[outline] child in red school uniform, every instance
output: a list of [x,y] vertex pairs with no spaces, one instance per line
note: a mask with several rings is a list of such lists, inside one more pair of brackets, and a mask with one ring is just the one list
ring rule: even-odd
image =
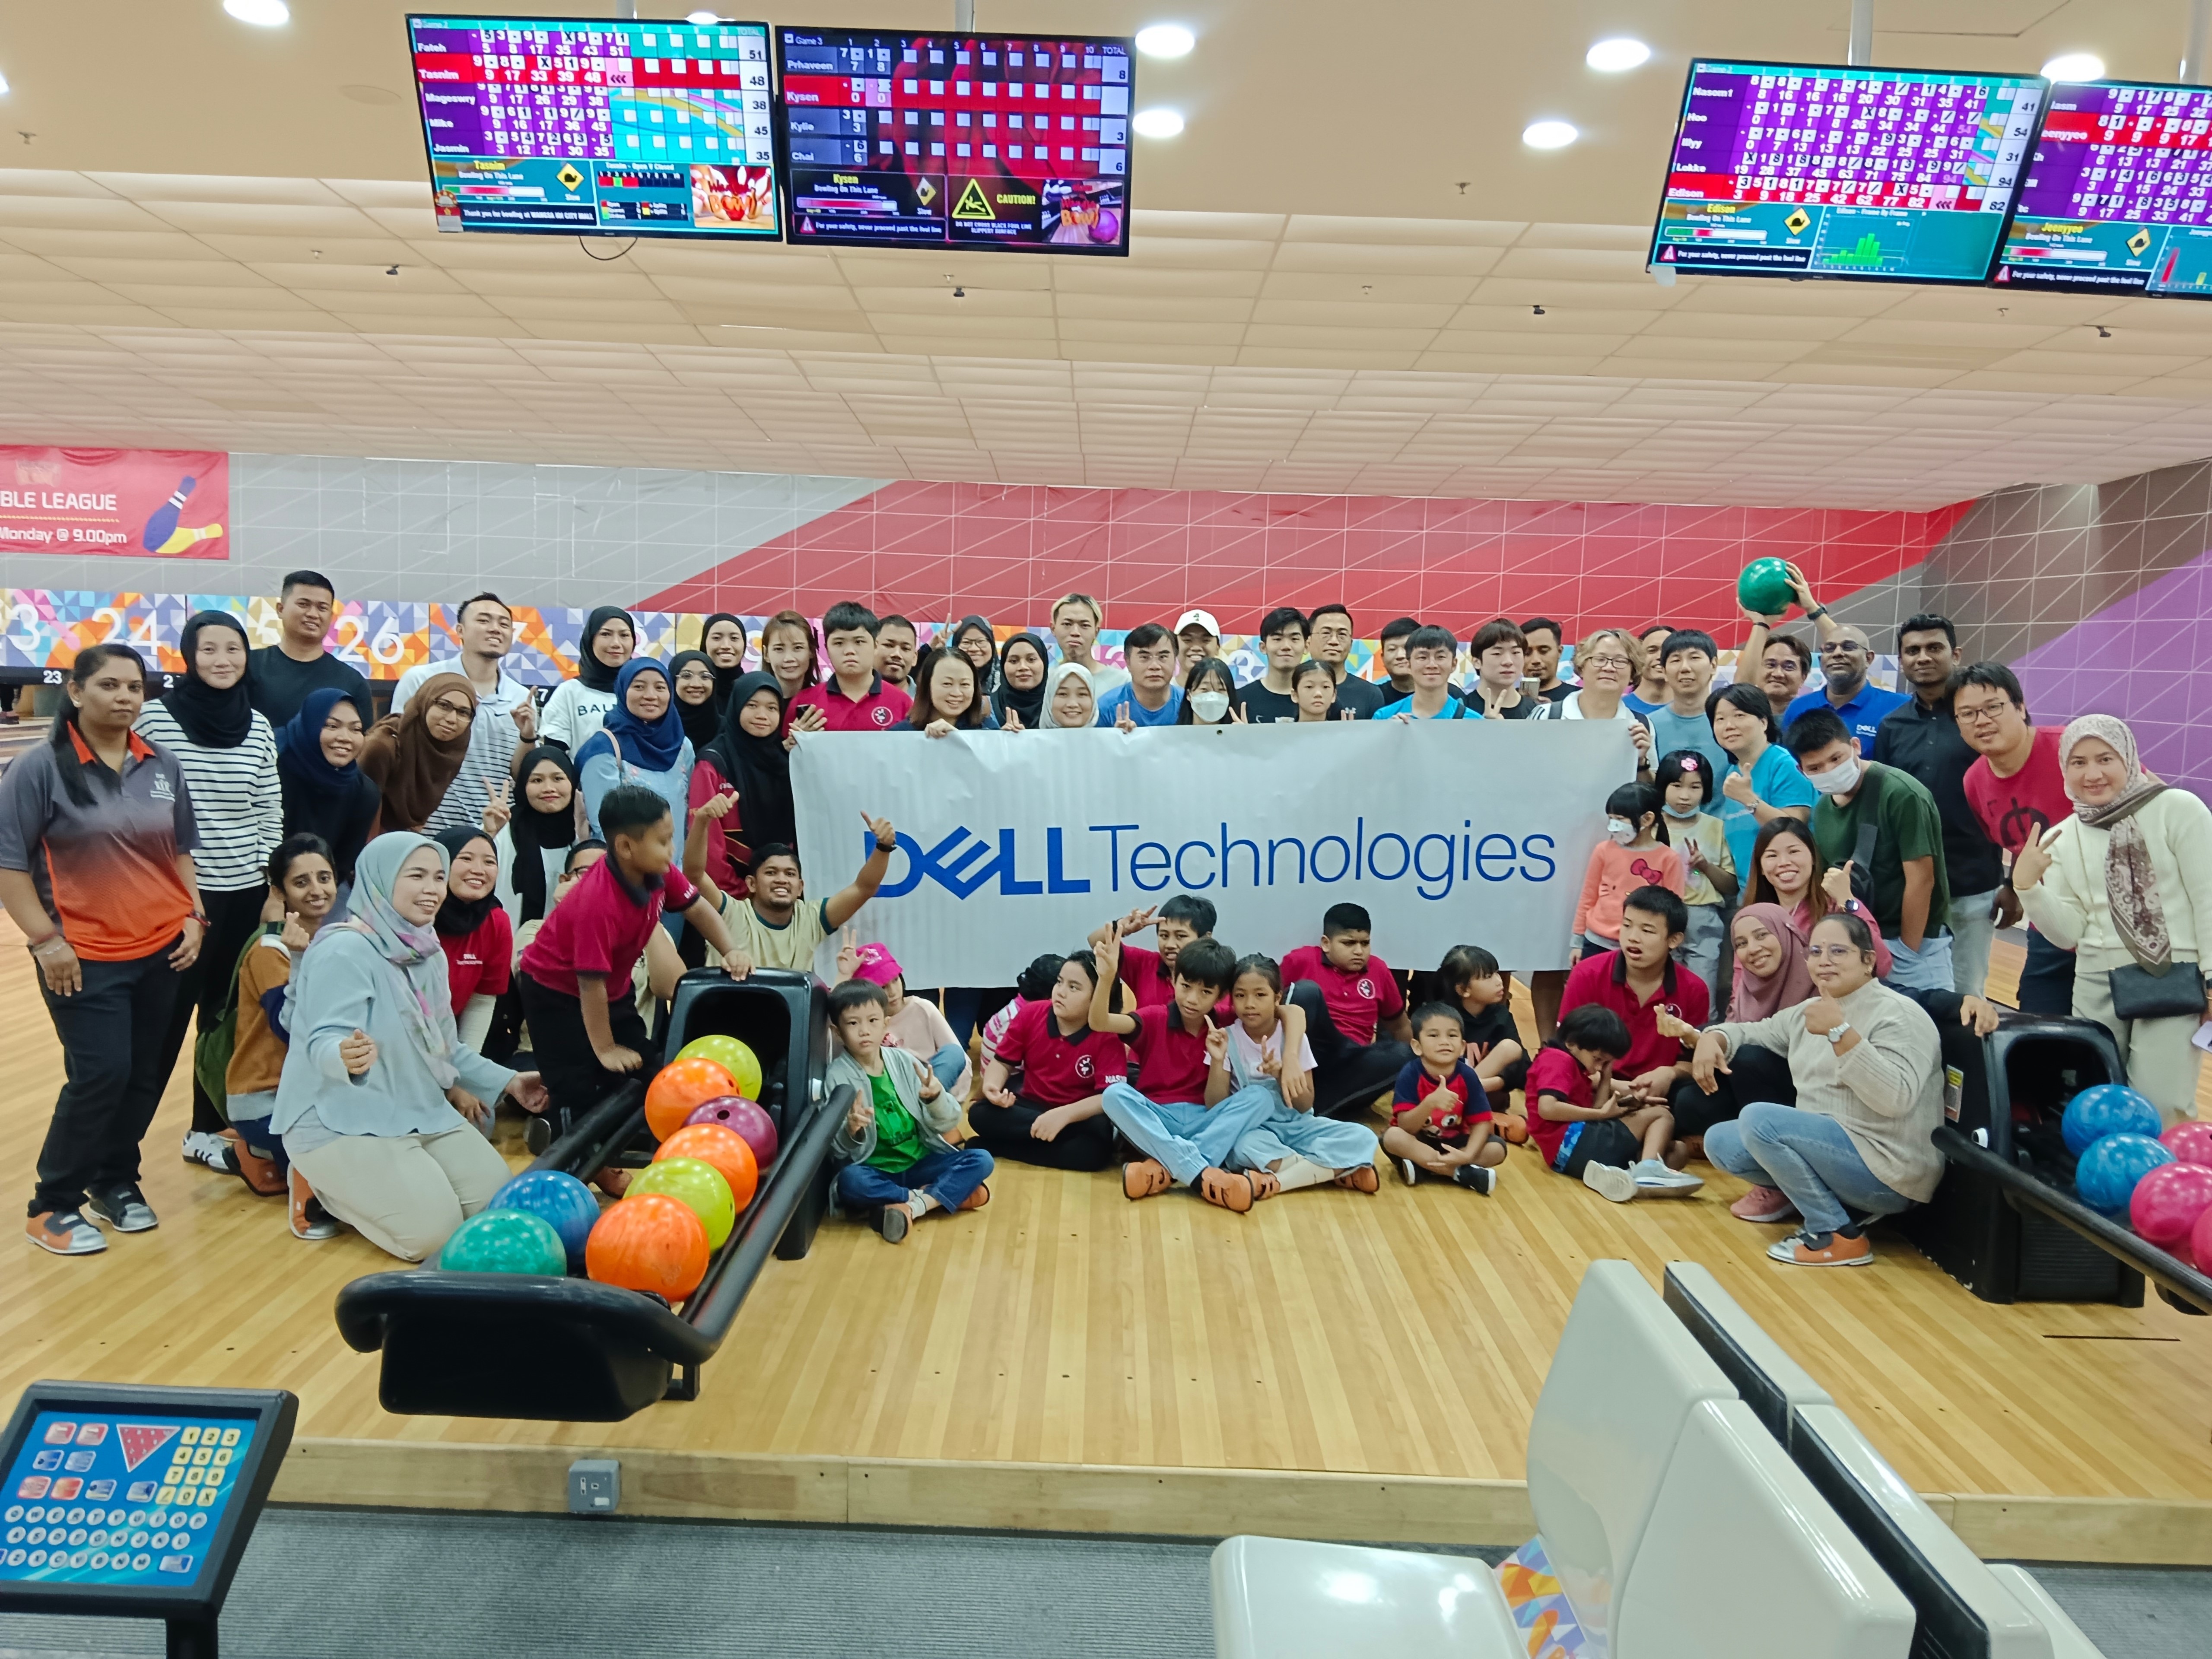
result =
[[[1121,939],[1118,975],[1139,1010],[1167,1006],[1174,1001],[1173,981],[1181,950],[1195,940],[1212,937],[1217,918],[1216,907],[1208,900],[1180,893],[1157,908],[1134,909],[1125,917],[1095,930],[1087,941],[1095,951],[1110,933]],[[1149,927],[1155,932],[1156,949],[1149,950],[1127,943],[1128,937]]]
[[1701,1179],[1669,1170],[1663,1160],[1673,1138],[1673,1118],[1664,1104],[1650,1103],[1613,1075],[1613,1067],[1632,1052],[1629,1025],[1617,1012],[1600,1004],[1586,1002],[1563,1015],[1556,1041],[1542,1048],[1531,1064],[1528,1082],[1529,1132],[1548,1169],[1576,1179],[1613,1202],[1626,1202],[1642,1196],[1686,1196],[1702,1186]]
[[1413,1054],[1404,995],[1388,965],[1373,952],[1370,914],[1358,904],[1340,903],[1324,912],[1320,945],[1298,947],[1285,955],[1279,967],[1291,1005],[1303,1011],[1315,1060],[1313,1110],[1325,1116],[1355,1118],[1391,1085]]
[[[1088,1016],[1099,972],[1091,951],[1081,949],[1065,958],[1048,1001],[1026,1006],[1015,1017],[986,1069],[979,1101],[969,1110],[969,1122],[975,1143],[998,1157],[1066,1170],[1102,1170],[1115,1162],[1115,1126],[1103,1114],[1103,1092],[1108,1085],[1127,1080],[1127,1050],[1119,1036],[1091,1029]],[[1010,1074],[1018,1066],[1023,1083],[1018,1095],[1009,1086]]]
[[1423,1170],[1485,1195],[1495,1191],[1498,1168],[1506,1159],[1506,1142],[1492,1134],[1492,1112],[1483,1081],[1465,1059],[1466,1042],[1459,1011],[1447,1003],[1430,1003],[1417,1011],[1413,1019],[1414,1057],[1402,1067],[1395,1084],[1390,1124],[1381,1140],[1407,1187],[1417,1186]]

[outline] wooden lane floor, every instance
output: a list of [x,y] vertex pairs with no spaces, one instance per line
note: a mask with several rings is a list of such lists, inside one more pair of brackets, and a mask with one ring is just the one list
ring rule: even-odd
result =
[[[418,1502],[438,1479],[404,1455],[443,1447],[506,1448],[538,1485],[520,1498],[494,1472],[452,1486],[454,1503],[558,1506],[560,1448],[711,1458],[884,1492],[1006,1490],[974,1523],[1068,1526],[1052,1486],[1104,1467],[1191,1496],[1120,1530],[1225,1530],[1257,1515],[1323,1535],[1396,1536],[1379,1517],[1356,1529],[1328,1494],[1431,1492],[1422,1481],[1467,1482],[1481,1498],[1438,1535],[1462,1538],[1479,1510],[1510,1534],[1520,1513],[1523,1440],[1578,1276],[1592,1259],[1626,1257],[1656,1279],[1667,1261],[1700,1261],[1826,1386],[1916,1488],[1979,1505],[2001,1540],[2033,1537],[2039,1501],[2106,1516],[2119,1559],[2212,1560],[2212,1326],[2164,1307],[1982,1304],[1891,1234],[1873,1268],[1846,1272],[1782,1269],[1763,1255],[1779,1230],[1738,1224],[1725,1211],[1741,1185],[1715,1171],[1696,1199],[1613,1206],[1515,1152],[1493,1198],[1443,1185],[1289,1194],[1239,1218],[1178,1193],[1132,1205],[1116,1179],[1001,1166],[985,1211],[926,1219],[900,1248],[842,1220],[827,1224],[805,1262],[770,1263],[692,1403],[662,1403],[618,1425],[393,1417],[377,1404],[377,1361],[343,1345],[331,1309],[345,1281],[396,1265],[353,1234],[313,1245],[290,1237],[282,1206],[179,1158],[188,1108],[182,1068],[147,1140],[144,1187],[163,1223],[88,1260],[55,1260],[21,1244],[0,1254],[0,1398],[37,1376],[290,1388],[303,1399],[299,1432],[319,1446],[330,1484],[286,1488],[329,1501]],[[24,1200],[61,1064],[18,934],[0,921],[0,1158]],[[827,1512],[790,1500],[813,1519],[859,1515],[841,1496]]]

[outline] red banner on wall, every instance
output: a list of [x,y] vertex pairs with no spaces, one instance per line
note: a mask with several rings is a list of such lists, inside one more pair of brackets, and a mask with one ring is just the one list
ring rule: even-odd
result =
[[229,518],[227,453],[0,446],[0,551],[224,560]]

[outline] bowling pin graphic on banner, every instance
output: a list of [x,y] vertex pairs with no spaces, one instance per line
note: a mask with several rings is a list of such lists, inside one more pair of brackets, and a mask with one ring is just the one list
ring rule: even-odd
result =
[[149,516],[141,539],[143,547],[149,552],[162,556],[180,552],[201,541],[219,537],[224,532],[220,524],[180,530],[177,525],[185,504],[197,487],[198,478],[188,475],[182,478],[177,489]]

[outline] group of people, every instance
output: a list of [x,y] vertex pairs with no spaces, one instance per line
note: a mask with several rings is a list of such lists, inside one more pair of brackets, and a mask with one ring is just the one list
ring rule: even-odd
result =
[[[1716,686],[1721,647],[1699,629],[1595,629],[1568,655],[1558,622],[1492,620],[1462,653],[1452,630],[1404,617],[1380,630],[1382,681],[1346,672],[1356,625],[1344,605],[1271,611],[1258,629],[1266,667],[1241,684],[1206,611],[1129,629],[1118,667],[1097,658],[1103,608],[1079,592],[1051,608],[1049,639],[967,617],[924,651],[915,624],[851,602],[746,626],[722,612],[667,662],[641,653],[635,619],[611,605],[587,617],[576,672],[541,703],[507,669],[514,616],[490,592],[454,608],[455,657],[410,669],[380,718],[363,678],[324,649],[336,602],[328,578],[302,570],[283,584],[278,642],[255,651],[229,612],[195,615],[182,635],[183,676],[157,701],[128,646],[83,651],[48,742],[0,779],[0,901],[25,932],[67,1061],[26,1231],[42,1249],[72,1255],[156,1223],[138,1182],[140,1141],[194,1027],[188,1158],[289,1200],[293,1231],[314,1239],[349,1224],[399,1256],[422,1259],[505,1177],[487,1134],[501,1097],[552,1126],[653,1060],[648,1012],[687,966],[808,968],[881,885],[896,836],[872,818],[873,851],[844,888],[809,899],[797,844],[789,754],[823,730],[920,734],[1407,719],[1623,721],[1636,750],[1577,895],[1568,970],[1531,973],[1537,1053],[1505,1013],[1510,959],[1460,946],[1419,1003],[1376,957],[1365,912],[1332,908],[1316,941],[1275,961],[1215,942],[1211,907],[1188,895],[1030,965],[1016,990],[908,988],[879,945],[842,954],[831,1006],[855,1103],[837,1143],[841,1193],[892,1237],[930,1210],[974,1208],[995,1158],[1095,1170],[1119,1161],[1132,1199],[1183,1183],[1231,1209],[1321,1182],[1373,1192],[1378,1146],[1409,1183],[1427,1174],[1490,1192],[1514,1141],[1611,1199],[1692,1192],[1697,1155],[1753,1182],[1737,1214],[1797,1223],[1780,1260],[1866,1261],[1863,1221],[1933,1192],[1936,1019],[1977,1022],[1995,929],[2030,922],[2021,1007],[2101,1020],[2168,1119],[2194,1114],[2195,1028],[2206,1013],[2195,911],[2212,916],[2212,813],[2143,773],[2125,725],[2100,714],[2038,729],[2008,668],[1962,659],[1949,621],[1917,615],[1899,634],[1905,692],[1871,685],[1872,641],[1796,582],[1821,660],[1776,617],[1753,617],[1735,683]],[[536,1070],[511,1071],[526,1029]]]

